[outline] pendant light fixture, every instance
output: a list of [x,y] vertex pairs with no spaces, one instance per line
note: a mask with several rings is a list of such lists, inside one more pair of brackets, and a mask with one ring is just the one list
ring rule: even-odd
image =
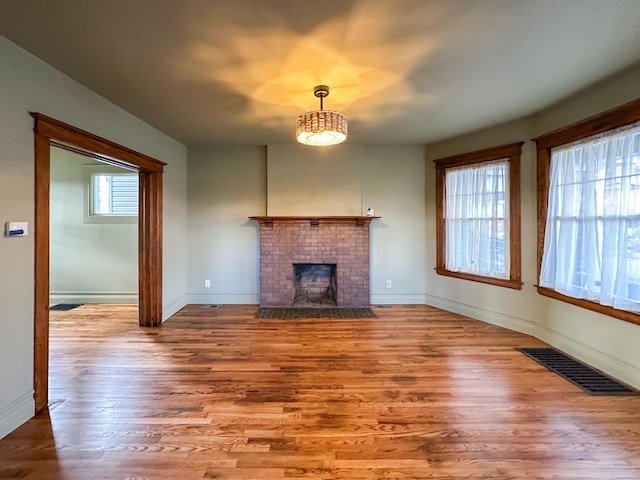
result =
[[329,95],[329,87],[325,85],[319,85],[314,88],[314,95],[320,99],[320,109],[304,113],[298,118],[296,126],[296,137],[299,142],[306,145],[315,146],[326,146],[338,144],[346,140],[348,124],[346,116],[339,112],[323,109],[323,98]]

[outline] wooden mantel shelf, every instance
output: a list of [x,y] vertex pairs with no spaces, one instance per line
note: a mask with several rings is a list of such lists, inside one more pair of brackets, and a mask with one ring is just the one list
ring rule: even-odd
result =
[[372,220],[378,218],[382,218],[379,216],[251,216],[247,218],[259,221],[261,226],[272,226],[274,222],[308,222],[311,226],[316,226],[320,224],[354,224],[357,226],[362,226],[369,225]]

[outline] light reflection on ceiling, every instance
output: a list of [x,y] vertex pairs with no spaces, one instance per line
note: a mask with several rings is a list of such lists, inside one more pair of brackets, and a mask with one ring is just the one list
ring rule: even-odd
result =
[[[189,57],[176,60],[176,67],[190,77],[213,83],[223,83],[225,87],[248,100],[249,106],[244,116],[250,121],[254,120],[279,122],[296,116],[305,111],[317,107],[312,88],[319,84],[329,85],[332,91],[324,107],[349,112],[349,119],[383,122],[404,107],[413,103],[420,94],[411,83],[411,73],[437,46],[435,35],[425,26],[424,33],[419,37],[402,34],[397,25],[383,21],[395,14],[390,4],[375,2],[364,5],[359,1],[348,16],[333,17],[319,22],[309,31],[298,31],[292,26],[275,25],[269,28],[262,26],[252,29],[233,27],[221,29],[193,26],[194,40]],[[433,22],[446,15],[435,7],[430,9],[430,17]],[[422,100],[428,100],[431,95],[422,95]]]

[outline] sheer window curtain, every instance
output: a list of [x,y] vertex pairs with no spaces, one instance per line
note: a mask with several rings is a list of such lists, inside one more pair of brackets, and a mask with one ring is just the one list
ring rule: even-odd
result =
[[501,278],[509,278],[508,239],[509,228],[508,223],[508,191],[509,163],[507,159],[481,164],[447,169],[445,180],[445,200],[446,256],[445,263],[447,270]]
[[552,150],[548,210],[540,279],[540,285],[572,297],[589,300],[619,309],[640,313],[640,123],[599,136],[590,138]]

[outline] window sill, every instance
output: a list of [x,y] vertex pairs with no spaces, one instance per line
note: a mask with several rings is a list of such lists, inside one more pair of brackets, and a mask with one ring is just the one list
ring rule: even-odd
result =
[[138,216],[116,215],[92,215],[84,218],[84,223],[87,224],[138,224]]
[[441,268],[436,268],[436,273],[440,275],[446,276],[493,285],[512,289],[521,290],[523,284],[519,280],[503,279],[471,274],[451,271]]
[[635,324],[640,325],[640,315],[632,312],[616,309],[612,307],[602,305],[592,301],[567,296],[549,288],[538,286],[537,290],[540,295],[552,298],[602,314],[609,316]]

